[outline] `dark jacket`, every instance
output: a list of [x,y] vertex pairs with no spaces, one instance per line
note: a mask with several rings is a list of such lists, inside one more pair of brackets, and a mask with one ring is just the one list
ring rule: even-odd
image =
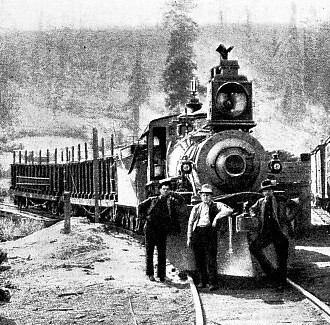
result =
[[[256,218],[259,222],[259,230],[261,233],[264,229],[265,222],[265,212],[266,198],[264,197],[265,198],[261,198],[253,205],[252,205],[250,209],[250,213],[251,217]],[[279,217],[280,213],[278,204],[274,196],[272,198],[272,204],[273,216],[277,223],[279,228],[281,228],[279,221]]]
[[140,203],[138,209],[139,215],[142,215],[142,221],[147,223],[148,226],[152,227],[156,230],[163,231],[168,234],[169,233],[180,233],[180,228],[179,219],[177,213],[178,205],[183,203],[183,197],[173,192],[166,198],[167,209],[163,210],[159,209],[160,202],[162,198],[161,196],[156,196],[150,197],[144,201]]

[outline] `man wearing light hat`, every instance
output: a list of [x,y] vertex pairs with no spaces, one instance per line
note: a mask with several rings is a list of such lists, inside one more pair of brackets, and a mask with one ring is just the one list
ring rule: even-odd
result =
[[214,290],[218,289],[217,270],[217,262],[216,258],[217,254],[217,222],[222,218],[230,215],[233,211],[231,208],[224,204],[219,202],[214,202],[212,199],[212,186],[208,184],[203,184],[199,193],[203,202],[193,206],[188,223],[187,240],[187,246],[192,248],[194,253],[196,265],[199,277],[199,283],[196,285],[200,288],[205,288],[208,281],[209,283],[209,289]]
[[[261,183],[260,191],[265,196],[259,199],[250,209],[250,216],[259,220],[259,229],[257,237],[252,241],[249,247],[251,252],[256,258],[264,272],[271,277],[280,286],[286,285],[287,264],[289,243],[287,238],[282,231],[279,221],[279,213],[278,204],[274,195],[273,190],[275,186],[274,181],[267,179]],[[278,264],[278,268],[276,271],[262,250],[273,243],[277,257]]]

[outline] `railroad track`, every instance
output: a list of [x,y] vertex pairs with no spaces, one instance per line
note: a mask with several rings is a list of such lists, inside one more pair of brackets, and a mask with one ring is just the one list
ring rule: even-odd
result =
[[[288,287],[283,292],[270,287],[265,280],[261,281],[253,278],[239,278],[241,277],[232,278],[228,277],[225,284],[225,288],[211,293],[206,289],[197,290],[192,278],[188,275],[188,282],[189,282],[195,307],[195,325],[224,324],[232,325],[236,324],[253,325],[292,324],[292,325],[305,323],[322,324],[330,324],[330,309],[328,305],[290,279],[287,279],[288,283]],[[143,242],[143,236],[126,229],[112,226],[112,230],[123,232]]]
[[293,324],[311,323],[316,324],[330,324],[330,307],[312,294],[288,278],[288,287],[284,291],[280,291],[267,287],[247,288],[242,286],[238,288],[234,285],[224,288],[220,288],[218,291],[210,293],[207,289],[197,290],[192,278],[188,276],[190,286],[195,307],[195,325],[224,324],[232,325],[237,324],[254,324],[261,325],[282,324],[286,323]]
[[[206,289],[197,290],[192,278],[188,275],[188,281],[190,286],[195,307],[195,325],[224,324],[232,325],[235,324],[267,325],[288,323],[293,325],[302,323],[325,324],[330,324],[330,310],[329,306],[290,279],[288,279],[289,288],[281,292],[277,291],[273,288],[261,285],[254,287],[255,283],[250,281],[248,287],[241,278],[225,283],[225,286],[217,291],[211,293]],[[25,211],[20,211],[12,205],[0,204],[0,212],[9,210],[13,213],[39,220],[44,220],[46,217],[39,214]],[[112,227],[126,233],[138,239],[143,237],[123,228]]]

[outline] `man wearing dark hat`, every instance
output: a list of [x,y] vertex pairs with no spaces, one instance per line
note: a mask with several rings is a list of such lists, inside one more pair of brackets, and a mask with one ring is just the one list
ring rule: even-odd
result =
[[205,288],[208,281],[209,283],[209,287],[210,291],[218,289],[217,270],[217,262],[216,258],[217,254],[217,222],[222,218],[230,215],[234,211],[229,207],[222,203],[213,201],[212,198],[213,191],[211,185],[207,184],[203,184],[200,193],[202,202],[194,206],[191,212],[188,223],[187,240],[187,246],[192,248],[194,253],[196,265],[199,277],[199,283],[196,285],[200,288]]
[[[257,260],[265,273],[270,276],[280,286],[286,285],[287,263],[289,242],[282,230],[279,221],[279,213],[278,204],[274,195],[273,192],[274,185],[272,180],[268,179],[262,182],[260,190],[265,197],[259,199],[250,209],[250,216],[259,220],[259,228],[257,236],[251,243],[249,247],[250,251]],[[278,264],[278,268],[276,271],[272,264],[268,259],[263,251],[269,245],[273,243],[277,257]]]
[[182,204],[184,200],[179,194],[170,191],[170,183],[163,182],[159,184],[158,188],[161,195],[151,197],[142,202],[139,206],[139,213],[146,215],[146,220],[144,228],[146,256],[146,274],[149,278],[150,281],[155,281],[154,272],[153,258],[155,246],[157,246],[158,258],[157,274],[161,282],[165,282],[166,272],[166,251],[167,237],[169,233],[175,234],[180,232],[180,227],[177,215],[177,211],[178,204]]

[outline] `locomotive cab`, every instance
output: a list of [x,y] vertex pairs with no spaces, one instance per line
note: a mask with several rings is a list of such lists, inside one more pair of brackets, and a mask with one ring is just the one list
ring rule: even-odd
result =
[[152,137],[150,142],[151,146],[151,150],[150,161],[153,162],[149,165],[153,168],[153,178],[155,179],[159,179],[164,178],[165,174],[166,147],[166,127],[155,127],[152,133]]
[[167,149],[170,142],[176,137],[177,121],[177,115],[173,115],[162,118],[156,119],[150,122],[147,130],[142,137],[146,139],[148,156],[147,155],[146,168],[147,180],[147,184],[151,184],[156,183],[160,180],[166,178],[167,173],[166,172]]

